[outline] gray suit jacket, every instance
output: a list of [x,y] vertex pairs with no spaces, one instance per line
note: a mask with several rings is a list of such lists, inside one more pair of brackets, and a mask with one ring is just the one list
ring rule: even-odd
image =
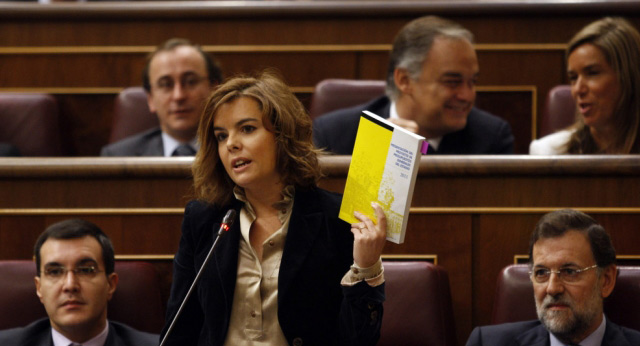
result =
[[[476,327],[472,332],[467,342],[466,346],[549,346],[550,342],[549,333],[539,320],[510,323],[480,327]],[[640,345],[640,332],[617,325],[607,319],[605,333],[602,346],[635,346]]]
[[[51,326],[48,318],[44,318],[36,321],[26,327],[9,329],[0,332],[0,345],[5,346],[52,346],[53,342],[51,334]],[[157,346],[159,343],[159,335],[138,331],[123,324],[116,322],[110,321],[108,336],[104,346]]]
[[161,133],[162,133],[161,129],[159,127],[134,135],[103,147],[100,156],[164,156],[164,151]]

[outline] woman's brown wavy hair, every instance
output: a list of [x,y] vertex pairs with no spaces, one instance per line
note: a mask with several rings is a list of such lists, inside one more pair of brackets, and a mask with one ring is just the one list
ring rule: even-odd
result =
[[265,71],[256,77],[242,76],[233,78],[218,87],[208,98],[199,124],[198,133],[199,148],[192,168],[196,197],[217,206],[226,206],[232,201],[235,184],[228,175],[219,157],[218,144],[213,129],[214,119],[220,106],[241,97],[249,97],[256,101],[262,114],[262,122],[267,129],[275,134],[276,148],[276,166],[285,185],[293,185],[297,188],[308,188],[316,185],[321,175],[321,172],[317,156],[319,152],[312,143],[312,122],[301,103],[282,80],[272,71]]

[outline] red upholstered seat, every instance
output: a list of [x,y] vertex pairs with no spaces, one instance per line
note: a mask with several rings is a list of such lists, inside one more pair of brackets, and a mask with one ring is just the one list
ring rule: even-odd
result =
[[[108,306],[108,319],[121,322],[139,330],[155,333],[159,333],[164,323],[164,306],[161,296],[159,275],[151,264],[143,262],[116,261],[115,271],[119,274],[119,282],[115,293]],[[35,262],[27,260],[17,260],[13,261],[0,261],[0,305],[2,313],[0,313],[0,330],[17,327],[24,326],[36,320],[47,316],[44,308],[37,297],[34,279],[36,273]]]
[[121,91],[115,100],[111,134],[109,139],[109,143],[113,143],[122,139],[160,125],[157,117],[154,113],[150,112],[147,101],[147,95],[145,91],[142,87],[129,87]]
[[312,119],[331,111],[364,103],[384,94],[385,88],[385,81],[379,80],[360,80],[338,79],[327,79],[318,83],[315,87],[310,106],[310,115]]
[[575,103],[571,95],[571,89],[570,85],[559,85],[552,88],[549,92],[547,96],[545,107],[542,113],[541,118],[539,134],[539,137],[542,137],[567,127],[574,123],[575,119],[576,109]]
[[390,345],[456,345],[456,338],[448,275],[442,267],[423,261],[384,261],[386,288],[386,299],[384,306],[383,322],[379,346]]
[[[529,265],[511,265],[503,269],[498,280],[493,309],[492,324],[496,324],[536,319],[535,304],[532,284],[528,275]],[[604,310],[607,318],[616,323],[633,329],[640,330],[640,282],[640,267],[630,266],[619,266],[617,281],[613,292],[604,302]]]
[[0,93],[0,142],[12,144],[19,149],[22,156],[62,156],[62,149],[60,137],[59,112],[57,101],[49,94],[28,94]]

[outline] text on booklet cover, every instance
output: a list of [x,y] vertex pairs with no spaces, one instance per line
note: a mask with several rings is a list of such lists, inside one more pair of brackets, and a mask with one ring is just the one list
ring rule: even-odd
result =
[[385,212],[387,220],[387,240],[400,244],[404,242],[410,207],[421,155],[426,152],[426,143],[423,137],[408,131],[368,111],[361,116],[339,216],[343,220],[350,223],[355,223],[359,221],[353,216],[354,210],[364,213],[377,223],[376,219],[370,204],[373,200],[381,205]]

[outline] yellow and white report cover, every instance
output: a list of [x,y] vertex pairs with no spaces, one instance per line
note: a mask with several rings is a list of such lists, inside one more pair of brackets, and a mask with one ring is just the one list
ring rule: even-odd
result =
[[402,128],[368,111],[364,111],[360,119],[354,149],[351,160],[342,202],[338,218],[350,223],[360,222],[353,215],[356,210],[368,216],[377,224],[376,219],[370,204],[373,200],[383,207],[387,220],[387,240],[399,244],[404,242],[410,207],[421,155],[426,152],[428,144],[423,137]]

